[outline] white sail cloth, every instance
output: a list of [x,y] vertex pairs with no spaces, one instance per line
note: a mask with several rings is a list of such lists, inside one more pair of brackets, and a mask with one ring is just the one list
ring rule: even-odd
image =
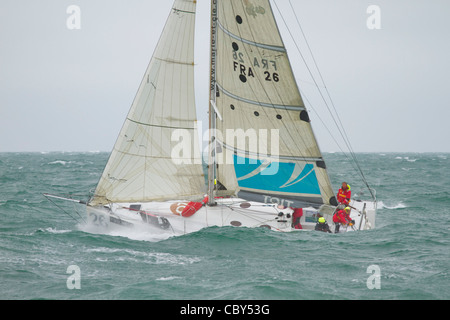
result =
[[[158,201],[172,199],[186,199],[202,196],[206,191],[196,130],[196,114],[194,88],[194,40],[196,1],[188,0],[176,0],[166,23],[165,27],[124,124],[109,159],[90,204],[95,205],[113,202],[137,202]],[[189,154],[172,152],[183,138],[192,140],[184,142],[192,148]],[[173,142],[173,134],[178,131],[184,133]]]

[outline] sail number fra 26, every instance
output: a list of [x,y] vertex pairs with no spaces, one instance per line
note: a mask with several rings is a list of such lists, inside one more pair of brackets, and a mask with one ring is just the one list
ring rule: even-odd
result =
[[269,81],[279,82],[280,78],[279,74],[273,71],[277,71],[277,65],[276,61],[272,60],[254,58],[250,66],[245,63],[242,52],[234,51],[233,54],[233,70],[239,73],[240,80],[246,83],[247,77],[255,77],[255,70],[261,69],[264,70],[264,80]]

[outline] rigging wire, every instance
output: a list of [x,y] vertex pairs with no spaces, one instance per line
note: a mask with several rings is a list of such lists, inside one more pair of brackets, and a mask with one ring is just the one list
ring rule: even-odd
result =
[[356,155],[351,144],[345,129],[340,118],[332,98],[321,73],[317,63],[312,52],[312,50],[307,39],[293,6],[291,0],[287,1],[289,2],[292,12],[293,12],[301,32],[309,51],[314,63],[316,70],[317,70],[322,83],[325,90],[333,108],[340,125],[342,128],[344,135],[343,137],[348,143],[349,150],[362,177],[364,182],[369,190],[373,198],[375,199],[375,195],[373,194],[371,189],[365,177]]
[[[78,223],[82,223],[80,222],[86,223],[86,221],[75,208],[73,208],[76,214],[78,215],[81,220],[81,221],[75,217],[67,211],[61,206],[51,199],[51,197],[45,194],[43,194],[45,198],[49,201],[56,207],[62,211],[64,213],[70,217]],[[82,204],[85,204],[81,202],[79,202]]]
[[[326,85],[317,63],[315,59],[311,48],[301,25],[298,17],[293,7],[291,0],[288,0],[289,4],[297,22],[299,28],[304,39],[315,66],[328,98],[334,110],[335,116],[333,116],[333,113],[323,94],[321,89],[311,71],[299,47],[299,46],[287,24],[285,19],[278,6],[274,0],[274,3],[300,55],[316,87],[329,112],[332,117],[334,122],[346,145],[349,150],[351,156],[363,181],[371,194],[373,199],[375,199],[375,196],[367,181],[349,139],[338,113],[332,98]],[[338,143],[338,147],[343,151],[339,145]],[[319,119],[323,122],[319,116]],[[326,129],[330,132],[328,128]]]

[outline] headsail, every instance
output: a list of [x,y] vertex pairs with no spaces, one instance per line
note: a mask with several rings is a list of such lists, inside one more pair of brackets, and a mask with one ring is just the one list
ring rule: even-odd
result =
[[312,130],[309,117],[295,80],[285,47],[281,38],[270,4],[269,0],[213,0],[213,23],[213,29],[216,42],[214,59],[215,83],[213,102],[220,116],[216,121],[218,149],[216,153],[218,158],[217,182],[231,192],[237,192],[239,197],[253,201],[278,203],[293,207],[302,207],[309,205],[336,204],[334,195],[323,158]]
[[[104,204],[110,202],[139,202],[174,199],[202,198],[205,191],[204,175],[202,169],[196,129],[196,114],[194,88],[194,40],[196,0],[175,0],[163,32],[115,145],[95,192],[91,205]],[[182,139],[190,139],[192,141],[184,141],[184,145],[194,146],[189,154],[173,152]],[[178,131],[183,134],[176,136],[174,141],[173,133]]]

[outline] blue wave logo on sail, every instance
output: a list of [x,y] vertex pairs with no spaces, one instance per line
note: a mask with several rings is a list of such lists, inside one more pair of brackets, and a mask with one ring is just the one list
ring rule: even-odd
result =
[[273,162],[245,158],[234,155],[234,167],[239,187],[253,189],[277,192],[310,194],[321,195],[320,190],[313,164],[307,164],[303,166],[297,163]]

